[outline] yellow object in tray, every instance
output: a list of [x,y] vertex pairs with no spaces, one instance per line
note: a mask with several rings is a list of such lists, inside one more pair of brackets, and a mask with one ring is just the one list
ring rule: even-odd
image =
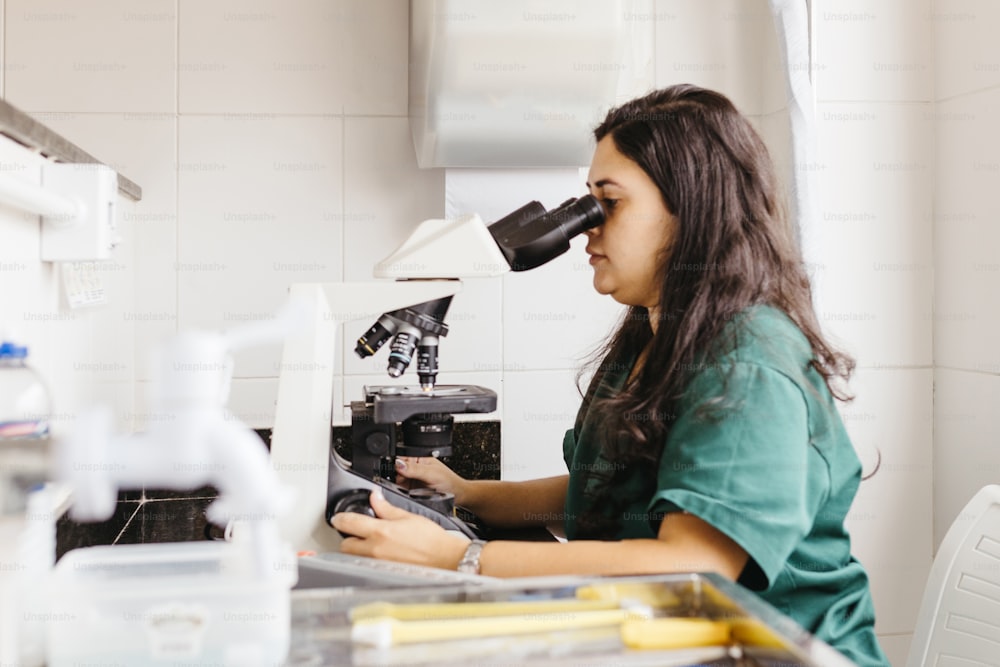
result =
[[713,646],[723,646],[731,642],[732,636],[730,622],[697,618],[658,618],[656,619],[631,619],[624,621],[621,627],[621,639],[626,647],[634,649],[674,649]]
[[561,613],[617,609],[622,607],[617,601],[597,599],[589,600],[565,598],[545,600],[407,604],[398,604],[383,602],[375,602],[357,606],[350,610],[350,617],[352,621],[381,617],[399,620],[426,620],[456,618],[490,617],[531,614]]
[[576,589],[574,598],[510,601],[404,604],[377,602],[357,606],[350,610],[352,641],[377,647],[416,643],[518,635],[619,626],[622,644],[629,649],[664,650],[724,646],[735,643],[760,646],[782,647],[782,641],[763,624],[744,618],[713,620],[709,618],[653,616],[681,608],[681,601],[675,593],[666,588],[641,582],[587,584]]
[[665,587],[645,582],[611,582],[609,583],[599,583],[581,586],[576,589],[576,598],[580,600],[604,601],[619,604],[635,603],[648,605],[655,609],[669,609],[681,606],[681,600],[676,594]]
[[385,616],[375,616],[354,620],[350,634],[353,641],[378,647],[386,647],[401,644],[528,634],[619,625],[627,620],[640,618],[636,611],[623,609],[608,609],[539,613],[530,609],[533,603],[521,603],[521,613],[499,616],[485,615],[463,618],[438,618],[431,620],[406,620]]

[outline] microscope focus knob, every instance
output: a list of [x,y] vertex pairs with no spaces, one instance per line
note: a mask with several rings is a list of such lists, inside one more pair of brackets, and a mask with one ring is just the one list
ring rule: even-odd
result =
[[[327,514],[326,518],[329,526],[333,516],[342,512],[353,512],[373,517],[376,516],[374,511],[369,502],[370,491],[366,489],[355,489],[346,492],[329,501],[327,508]],[[342,536],[346,537],[349,536],[341,532]]]

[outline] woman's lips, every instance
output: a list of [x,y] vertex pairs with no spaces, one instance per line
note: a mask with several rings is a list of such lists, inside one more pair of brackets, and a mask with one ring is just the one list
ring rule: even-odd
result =
[[590,265],[594,265],[602,260],[606,259],[606,256],[601,255],[597,254],[591,254],[589,261]]

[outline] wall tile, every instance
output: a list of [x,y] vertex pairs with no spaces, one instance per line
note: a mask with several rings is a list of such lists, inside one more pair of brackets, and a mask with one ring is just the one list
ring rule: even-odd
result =
[[355,115],[384,115],[407,116],[409,22],[408,24],[408,3],[401,3],[397,0],[349,0],[338,4],[344,40],[343,54],[343,85],[344,113]]
[[1000,354],[995,343],[1000,330],[1000,251],[1000,206],[992,195],[1000,185],[1000,137],[994,129],[997,112],[1000,108],[1000,90],[994,89],[939,103],[936,108],[938,173],[935,218],[935,362],[942,366],[997,373],[1000,369]]
[[[81,412],[85,412],[96,406],[106,407],[112,409],[112,428],[114,434],[126,434],[130,432],[132,427],[131,418],[135,408],[135,385],[131,378],[123,381],[112,382],[104,381],[98,378],[80,383],[84,388],[87,398],[85,403],[81,403]],[[64,425],[71,429],[76,419],[77,411],[64,417],[69,421]]]
[[444,217],[445,174],[443,169],[418,169],[407,118],[345,118],[344,157],[344,244],[351,252],[345,253],[344,279],[350,281],[371,280],[375,264],[397,248],[424,219]]
[[[81,364],[90,364],[94,329],[93,324],[94,310],[71,311],[64,305],[59,309],[46,313],[54,319],[46,324],[51,347],[47,350],[48,365],[47,369],[54,410],[61,415],[67,415],[67,419],[52,426],[70,427],[73,419],[82,410],[103,402],[101,398],[92,392],[93,378],[89,371],[81,371]],[[121,361],[126,362],[130,357],[126,357]]]
[[[843,104],[823,103],[818,106],[817,139],[820,163],[816,167],[821,188],[822,222],[826,230],[832,258],[865,255],[863,259],[912,263],[929,261],[932,229],[930,217],[933,156],[933,121],[930,105],[864,104]],[[862,246],[856,242],[863,236],[866,241]]]
[[488,225],[508,215],[531,201],[538,201],[547,209],[552,209],[568,199],[585,195],[589,163],[578,168],[528,169],[489,169],[455,168],[445,170],[445,217],[450,218],[475,213]]
[[922,594],[922,586],[913,583],[926,581],[932,556],[932,538],[929,518],[932,512],[932,425],[933,383],[931,370],[879,370],[861,369],[850,386],[856,400],[841,406],[844,422],[862,462],[863,475],[875,474],[862,483],[845,523],[852,537],[852,551],[869,573],[876,609],[878,633],[900,633],[912,631]]
[[587,355],[608,336],[625,308],[608,296],[597,294],[592,285],[592,271],[584,251],[586,237],[579,237],[571,243],[571,249],[563,256],[529,272],[504,275],[503,334],[503,365],[510,370],[575,369],[583,362]]
[[[138,500],[124,500],[120,498],[115,507],[114,514],[104,522],[78,523],[65,514],[56,521],[56,556],[57,560],[70,550],[83,547],[113,544],[123,535],[134,522],[138,522],[141,505]],[[139,531],[134,531],[135,538],[139,537]],[[139,539],[133,539],[130,543],[137,543]]]
[[[289,285],[296,282],[325,282],[341,277],[341,119],[333,117],[323,118],[296,117],[257,119],[217,116],[209,117],[182,117],[180,124],[178,266],[179,328],[222,330],[270,317],[285,300]],[[236,353],[235,377],[274,377],[280,358],[280,344],[276,343]]]
[[951,524],[968,501],[985,485],[1000,483],[1000,450],[996,446],[1000,433],[1000,416],[996,407],[1000,402],[1000,378],[996,374],[978,373],[938,367],[935,374],[934,439],[934,545],[937,550]]
[[812,3],[816,41],[814,70],[817,99],[827,101],[924,101],[932,99],[933,57],[930,14],[931,0],[816,0]]
[[[786,67],[783,57],[783,48],[774,19],[769,8],[764,8],[761,13],[758,38],[761,43],[760,57],[761,75],[761,84],[759,109],[761,114],[769,114],[779,111],[784,111],[786,115],[789,98]],[[795,72],[806,70],[811,66],[810,62],[798,62],[792,61],[791,66]]]
[[567,470],[563,457],[562,444],[566,430],[572,428],[582,399],[576,385],[576,373],[571,370],[541,371],[505,371],[503,379],[505,397],[502,422],[501,478],[508,480],[524,480],[566,474]]
[[1000,84],[1000,49],[995,38],[995,28],[1000,18],[1000,6],[990,0],[934,0],[930,17],[934,40],[935,71],[934,82],[935,99],[942,100]]
[[[443,169],[418,169],[407,120],[402,118],[346,118],[345,124],[345,173],[344,222],[344,247],[351,249],[344,257],[344,279],[349,281],[373,282],[374,266],[398,247],[424,219],[444,217],[445,174]],[[441,341],[442,370],[477,370],[477,365],[498,366],[500,358],[500,333],[494,324],[500,309],[500,291],[499,280],[465,280],[461,292],[455,296],[446,321],[451,330]],[[363,360],[353,353],[356,340],[373,322],[366,320],[345,322],[342,344],[344,372],[348,374],[384,374],[387,350]]]
[[822,305],[818,315],[822,327],[838,345],[854,356],[859,366],[878,369],[916,367],[929,367],[931,363],[932,316],[929,296],[933,287],[931,269],[887,268],[873,267],[862,262],[843,261],[829,264],[824,268]]
[[931,209],[931,123],[928,105],[860,105],[824,103],[819,106],[817,175],[821,214],[816,231],[824,249],[820,262],[825,265],[820,322],[856,355],[861,366],[930,365],[931,357],[932,230],[929,213]]
[[792,192],[792,171],[794,167],[792,156],[792,140],[789,116],[786,108],[760,116],[750,118],[767,147],[779,178],[784,186],[787,198]]
[[757,115],[761,112],[764,42],[775,39],[773,25],[768,4],[761,0],[712,0],[692,3],[681,0],[655,0],[655,38],[656,50],[655,81],[658,88],[677,83],[691,83],[723,92],[745,113]]
[[174,110],[176,101],[175,73],[177,14],[175,0],[148,0],[139,5],[128,0],[96,0],[83,6],[71,0],[7,0],[5,7],[5,99],[27,111],[105,112],[165,112]]
[[276,376],[272,378],[239,378],[234,380],[232,384],[227,409],[232,418],[241,422],[250,428],[263,429],[273,427],[278,391],[277,370]]
[[291,0],[281,3],[272,3],[265,0],[223,0],[206,4],[197,0],[179,0],[178,107],[182,113],[285,114],[338,114],[344,112],[344,63],[345,33],[343,4],[316,0]]

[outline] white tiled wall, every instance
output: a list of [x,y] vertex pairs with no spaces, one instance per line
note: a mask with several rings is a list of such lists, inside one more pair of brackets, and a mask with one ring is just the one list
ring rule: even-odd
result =
[[[76,139],[82,146],[133,173],[145,195],[132,214],[134,233],[134,328],[135,354],[141,359],[152,343],[180,327],[225,328],[271,312],[294,280],[358,280],[418,222],[482,204],[486,220],[537,198],[548,206],[583,192],[584,177],[572,170],[550,174],[482,174],[476,183],[483,196],[456,199],[443,170],[417,170],[407,127],[407,3],[402,0],[289,0],[285,2],[150,0],[140,8],[125,0],[5,0],[4,97]],[[858,554],[871,567],[881,632],[898,655],[912,627],[915,582],[925,577],[931,545],[929,427],[921,416],[930,414],[933,353],[958,356],[976,333],[957,331],[954,346],[932,349],[931,326],[943,312],[931,310],[931,186],[934,62],[965,70],[942,108],[975,115],[977,123],[952,128],[970,141],[994,116],[995,100],[970,91],[992,80],[980,65],[994,9],[988,1],[953,3],[980,17],[967,24],[936,19],[946,2],[899,0],[814,0],[813,7],[822,219],[828,272],[821,296],[823,323],[858,359],[857,401],[844,410],[866,467],[877,447],[886,467],[862,488],[851,522]],[[573,370],[580,355],[609,330],[619,308],[591,291],[578,244],[568,255],[532,273],[467,284],[453,302],[450,335],[444,340],[442,381],[480,383],[500,390],[504,429],[504,476],[521,478],[560,471],[560,441],[578,402]],[[787,174],[785,103],[771,18],[765,0],[655,0],[656,85],[687,81],[721,89],[755,120]],[[272,426],[278,347],[240,353],[231,407],[252,426]],[[353,400],[363,382],[380,378],[383,361],[354,360],[350,342],[369,322],[346,324],[337,400]],[[946,191],[978,235],[990,233],[988,196],[961,203]],[[967,50],[932,60],[931,30]],[[24,306],[51,298],[53,277],[35,268],[30,275],[41,291]],[[50,329],[78,341],[95,335],[87,323],[69,322]],[[79,349],[61,345],[63,364],[77,358]],[[988,319],[989,308],[979,308],[972,315]],[[515,188],[504,177],[528,181]]]
[[936,140],[938,160],[935,212],[935,393],[935,485],[934,540],[938,545],[962,507],[983,485],[1000,483],[1000,423],[996,418],[1000,384],[1000,358],[996,344],[1000,328],[1000,211],[995,198],[1000,184],[1000,135],[995,128],[1000,106],[1000,49],[994,30],[1000,18],[1000,6],[987,0],[935,0],[931,16],[936,43],[935,114],[938,130]]
[[[820,206],[827,281],[820,318],[823,326],[857,357],[858,365],[866,367],[930,367],[932,359],[931,290],[933,272],[931,247],[932,123],[929,103],[859,102],[847,103],[820,101],[817,109],[819,138]],[[821,79],[818,88],[822,99],[825,90]]]
[[152,0],[139,4],[125,0],[107,0],[84,4],[67,1],[6,0],[5,5],[5,97],[23,109],[34,111],[91,112],[172,112],[176,107],[175,61],[176,57],[176,0]]
[[820,231],[824,245],[820,321],[826,331],[856,358],[859,368],[851,387],[857,399],[843,407],[844,419],[867,472],[872,472],[881,454],[881,468],[862,485],[848,521],[856,554],[870,573],[877,614],[877,630],[901,665],[932,556],[931,530],[933,353],[932,342],[932,230],[933,141],[930,0],[816,0],[812,4],[815,61],[812,68],[817,100]]
[[930,101],[932,88],[933,51],[930,47],[930,19],[932,0],[812,0],[816,42],[814,70],[821,99],[833,101],[855,101],[865,103],[880,101]]

